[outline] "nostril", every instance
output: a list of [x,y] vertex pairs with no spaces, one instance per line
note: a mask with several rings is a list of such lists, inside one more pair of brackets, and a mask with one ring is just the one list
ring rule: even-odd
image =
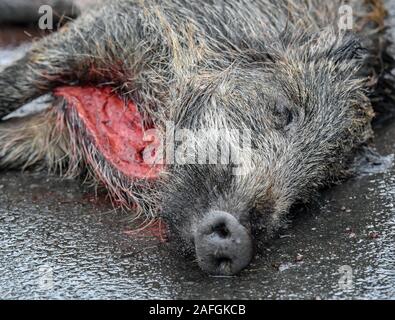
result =
[[221,238],[225,239],[230,237],[230,232],[225,223],[220,223],[212,227],[212,232],[219,236]]
[[233,262],[232,261],[230,258],[222,257],[220,258],[218,258],[217,261],[218,265],[225,265],[223,264],[229,265]]
[[232,274],[232,263],[233,263],[232,259],[224,257],[220,258],[218,258],[216,262],[217,266],[216,268],[217,270],[217,274],[222,275],[227,275]]

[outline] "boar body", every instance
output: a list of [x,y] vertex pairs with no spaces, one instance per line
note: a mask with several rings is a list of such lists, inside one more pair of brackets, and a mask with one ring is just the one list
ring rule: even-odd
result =
[[[187,132],[187,153],[196,161],[172,161],[164,164],[162,173],[158,179],[136,179],[118,170],[116,164],[104,156],[81,116],[67,98],[54,94],[50,109],[27,118],[3,122],[0,127],[0,163],[1,167],[30,166],[40,164],[69,176],[87,175],[96,185],[104,185],[115,199],[135,211],[152,216],[160,215],[168,224],[171,238],[182,251],[196,256],[201,269],[213,275],[233,275],[248,265],[253,255],[256,239],[269,239],[286,221],[287,214],[294,204],[308,202],[319,188],[335,183],[350,175],[355,154],[372,139],[373,106],[393,102],[393,82],[389,71],[394,63],[387,53],[389,42],[384,28],[386,12],[382,0],[356,1],[293,0],[287,1],[200,0],[128,1],[107,2],[99,11],[89,11],[56,33],[34,44],[26,56],[0,73],[0,115],[5,116],[22,105],[64,86],[110,86],[116,95],[136,105],[146,130],[154,128],[157,136],[166,137],[170,122],[175,133]],[[228,161],[215,161],[219,147],[218,139],[231,150]],[[196,160],[202,152],[207,154],[207,160]],[[241,143],[241,136],[250,137],[249,141]],[[347,30],[347,22],[351,21],[351,30]]]

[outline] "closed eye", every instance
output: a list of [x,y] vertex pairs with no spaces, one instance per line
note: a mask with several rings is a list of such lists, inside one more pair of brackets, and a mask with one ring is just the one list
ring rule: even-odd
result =
[[287,109],[286,126],[290,125],[293,121],[294,120],[294,116],[292,112],[288,109]]
[[274,120],[276,125],[275,125],[277,129],[281,130],[282,129],[286,129],[286,127],[290,125],[294,120],[295,115],[294,114],[287,104],[283,103],[278,103],[275,105],[274,114],[276,119]]

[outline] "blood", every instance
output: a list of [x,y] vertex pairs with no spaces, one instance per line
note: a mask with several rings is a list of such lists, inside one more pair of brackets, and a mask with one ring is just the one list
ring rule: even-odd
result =
[[164,243],[168,241],[168,228],[166,224],[163,220],[158,218],[151,221],[143,227],[136,230],[125,231],[124,233],[129,236],[131,236],[135,238],[154,238],[160,242],[160,243]]
[[69,108],[74,108],[84,125],[91,140],[99,151],[109,163],[122,173],[128,177],[138,179],[154,179],[158,177],[161,171],[161,166],[144,162],[144,156],[145,152],[149,152],[151,157],[155,155],[155,148],[152,147],[152,131],[148,140],[145,134],[147,128],[144,128],[143,119],[136,106],[132,101],[126,102],[113,92],[111,88],[81,87],[76,87],[68,86],[55,89],[54,94],[63,98],[67,101]]

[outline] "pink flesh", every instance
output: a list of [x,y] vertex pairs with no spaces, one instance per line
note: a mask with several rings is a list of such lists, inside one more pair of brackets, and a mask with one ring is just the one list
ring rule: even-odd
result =
[[95,146],[109,163],[118,170],[128,177],[139,179],[156,179],[162,169],[158,166],[151,165],[144,163],[143,156],[144,152],[150,149],[152,142],[144,141],[144,134],[145,130],[143,124],[142,117],[134,103],[130,101],[126,103],[117,95],[112,92],[111,88],[77,87],[61,87],[54,90],[54,95],[64,97],[68,103],[69,107],[74,108],[86,128],[87,132]]

